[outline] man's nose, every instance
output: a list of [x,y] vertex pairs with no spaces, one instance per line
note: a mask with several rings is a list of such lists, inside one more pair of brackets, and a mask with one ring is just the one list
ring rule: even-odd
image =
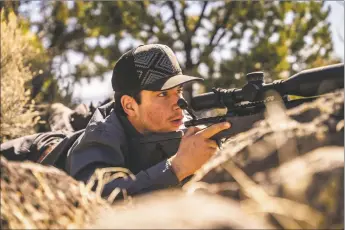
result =
[[174,96],[172,100],[173,104],[173,108],[174,110],[181,109],[178,105],[177,103],[179,99],[183,98],[183,96],[179,94],[178,94]]

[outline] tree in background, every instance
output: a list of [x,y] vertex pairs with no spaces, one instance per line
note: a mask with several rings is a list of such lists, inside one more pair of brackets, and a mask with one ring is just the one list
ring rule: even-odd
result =
[[1,14],[1,62],[0,66],[1,72],[1,108],[0,112],[1,122],[1,133],[0,142],[3,142],[7,140],[35,133],[35,126],[40,119],[39,114],[35,109],[35,102],[30,99],[30,91],[25,89],[25,83],[31,79],[35,73],[31,71],[30,66],[27,64],[37,58],[39,53],[37,48],[28,42],[34,38],[30,37],[30,33],[25,33],[18,27],[17,18],[13,13],[9,13],[6,21],[3,12]]
[[[273,2],[270,4],[262,3],[263,8],[255,14],[254,26],[250,25],[249,27],[244,26],[241,31],[240,38],[247,33],[250,43],[247,51],[241,51],[241,43],[245,40],[241,39],[239,42],[232,50],[236,57],[225,60],[220,64],[220,71],[230,76],[234,76],[240,81],[244,80],[243,76],[250,71],[264,70],[268,81],[280,78],[286,78],[304,69],[341,62],[339,59],[332,57],[333,50],[329,24],[326,20],[331,9],[323,10],[323,2],[295,2],[285,1],[283,2]],[[232,84],[232,79],[223,77],[211,83],[219,86]]]
[[[332,46],[329,24],[325,21],[331,9],[323,9],[323,2],[257,1],[136,1],[42,1],[21,4],[35,4],[41,13],[42,17],[36,20],[31,20],[30,24],[39,36],[51,58],[50,64],[47,68],[48,73],[54,73],[55,77],[64,87],[64,94],[69,100],[73,90],[73,84],[83,79],[101,78],[112,69],[117,59],[124,51],[143,43],[162,43],[171,47],[177,54],[184,73],[192,75],[201,75],[206,79],[205,84],[207,91],[213,86],[226,88],[242,86],[245,81],[244,77],[246,73],[256,70],[265,71],[268,80],[286,77],[305,68],[336,62],[331,56]],[[32,9],[18,11],[28,18]],[[190,84],[186,89],[188,98],[192,89]],[[79,62],[72,59],[76,57],[80,58]]]

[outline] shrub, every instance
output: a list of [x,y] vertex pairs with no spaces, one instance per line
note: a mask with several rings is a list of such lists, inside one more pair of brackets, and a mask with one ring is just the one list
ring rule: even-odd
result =
[[1,61],[0,65],[1,75],[1,104],[0,108],[1,126],[1,142],[22,136],[31,134],[35,132],[34,128],[40,118],[37,112],[33,110],[34,101],[30,99],[30,91],[26,89],[24,85],[27,81],[31,80],[34,74],[27,63],[34,59],[38,52],[30,43],[30,33],[24,33],[20,26],[17,18],[14,13],[10,13],[6,20],[2,11],[1,20]]

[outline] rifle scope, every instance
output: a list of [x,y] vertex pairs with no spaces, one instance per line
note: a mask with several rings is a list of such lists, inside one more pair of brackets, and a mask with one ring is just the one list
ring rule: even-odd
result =
[[277,80],[271,83],[267,84],[264,83],[264,72],[254,72],[246,75],[247,83],[242,89],[222,89],[217,92],[209,92],[193,97],[190,104],[192,109],[196,111],[205,109],[220,108],[229,108],[234,107],[236,103],[247,101],[252,102],[260,101],[264,100],[265,93],[270,90],[274,90],[279,93],[282,97],[286,95],[291,95],[307,97],[315,96],[331,92],[336,89],[344,88],[344,63],[341,63],[332,65],[305,70],[298,73],[285,80]]

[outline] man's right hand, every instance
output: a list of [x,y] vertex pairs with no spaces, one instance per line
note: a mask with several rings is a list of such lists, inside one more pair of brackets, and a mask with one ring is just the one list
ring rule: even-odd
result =
[[209,139],[214,135],[223,130],[230,128],[230,123],[226,122],[222,122],[210,126],[205,129],[201,130],[196,127],[190,127],[184,135],[181,140],[177,153],[172,157],[170,159],[171,164],[174,171],[179,180],[181,181],[188,176],[191,175],[201,167],[205,163],[211,158],[216,151],[218,147],[217,143],[213,140]]

